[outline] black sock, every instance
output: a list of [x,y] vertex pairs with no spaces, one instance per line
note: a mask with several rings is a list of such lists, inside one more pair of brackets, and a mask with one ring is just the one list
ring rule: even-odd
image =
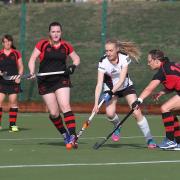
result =
[[1,106],[0,109],[0,124],[1,126],[2,118],[2,112],[3,110]]
[[64,120],[67,128],[70,134],[72,134],[76,135],[76,128],[75,117],[72,111],[71,111],[64,113]]
[[9,122],[10,126],[15,126],[16,124],[17,117],[18,109],[19,108],[10,108],[9,113]]
[[55,117],[51,115],[49,117],[52,122],[57,129],[61,134],[63,134],[67,132],[65,128],[64,127],[61,116],[60,115],[57,117]]
[[166,113],[162,113],[162,117],[166,133],[166,136],[169,140],[174,141],[174,117],[172,113],[170,112],[164,112]]
[[179,123],[178,119],[176,115],[174,118],[175,123],[174,121],[174,135],[175,139],[178,144],[180,143],[180,121]]

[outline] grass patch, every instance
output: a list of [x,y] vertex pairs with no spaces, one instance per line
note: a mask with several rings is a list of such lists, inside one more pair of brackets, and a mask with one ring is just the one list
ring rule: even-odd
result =
[[[154,179],[162,180],[171,178],[173,172],[173,180],[179,180],[179,169],[177,168],[180,162],[179,152],[171,151],[163,151],[159,149],[151,150],[147,149],[147,146],[145,140],[136,124],[135,120],[131,117],[124,123],[122,130],[121,142],[113,143],[110,138],[99,150],[93,150],[92,147],[96,141],[100,141],[105,136],[111,132],[113,127],[106,119],[105,115],[98,115],[94,118],[90,128],[85,131],[79,142],[79,146],[78,150],[66,151],[62,138],[48,119],[48,114],[44,113],[19,113],[17,124],[21,130],[17,133],[8,133],[8,114],[3,114],[3,128],[0,132],[0,141],[1,145],[0,152],[1,156],[0,167],[0,175],[3,180],[23,180],[40,179],[49,180],[50,176],[52,180],[57,180],[60,178],[72,179],[75,175],[77,179],[82,180],[116,179],[120,177],[127,180],[133,180],[145,179],[149,180]],[[161,116],[147,116],[152,133],[157,143],[161,143],[164,129],[161,120]],[[87,114],[76,114],[77,120],[77,130],[79,130],[83,122],[89,115]],[[121,119],[125,115],[120,115]],[[165,169],[167,173],[163,173]]]

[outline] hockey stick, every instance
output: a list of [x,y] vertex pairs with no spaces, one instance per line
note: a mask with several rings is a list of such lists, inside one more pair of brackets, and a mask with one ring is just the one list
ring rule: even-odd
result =
[[100,142],[99,143],[97,142],[94,144],[93,149],[99,149],[104,143],[105,145],[105,143],[112,135],[126,120],[129,116],[133,113],[134,109],[131,109],[131,110],[123,119],[112,132],[107,135],[108,136],[104,138],[106,139],[104,139]]
[[[3,79],[8,80],[14,80],[18,78],[22,78],[27,79],[31,77],[31,75],[30,74],[16,75],[9,76],[8,77],[7,72],[3,72],[2,75]],[[49,76],[52,75],[64,74],[65,71],[59,71],[55,72],[51,72],[43,73],[39,73],[35,74],[35,77]]]
[[[77,137],[76,142],[78,139],[89,126],[92,121],[93,117],[95,116],[96,112],[92,112],[90,118],[89,116],[88,120],[86,120],[83,124],[82,128],[81,129],[77,135]],[[102,99],[98,106],[98,108],[100,108],[104,102],[106,100]]]
[[30,74],[18,75],[13,75],[11,76],[7,75],[7,72],[4,72],[2,76],[4,78],[2,79],[9,80],[15,80],[21,78],[25,78],[26,79],[30,78],[31,75]]

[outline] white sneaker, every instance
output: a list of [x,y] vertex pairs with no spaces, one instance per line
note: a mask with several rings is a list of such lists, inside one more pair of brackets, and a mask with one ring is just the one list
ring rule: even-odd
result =
[[18,132],[19,130],[18,126],[14,125],[9,127],[9,132]]
[[169,150],[167,149],[174,149],[177,145],[178,144],[174,141],[172,141],[167,138],[165,138],[162,143],[157,146],[161,149]]
[[180,143],[178,144],[177,145],[173,150],[177,150],[176,151],[180,150]]

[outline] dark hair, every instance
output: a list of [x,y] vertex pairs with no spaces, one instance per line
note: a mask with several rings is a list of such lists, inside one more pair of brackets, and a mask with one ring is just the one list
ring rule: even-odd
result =
[[2,38],[2,44],[4,41],[4,39],[6,39],[11,42],[12,42],[11,48],[12,47],[13,49],[17,49],[16,48],[13,43],[13,37],[11,35],[7,34],[5,34]]
[[50,22],[49,29],[49,33],[50,31],[52,26],[59,26],[62,32],[62,25],[58,22],[52,22],[51,24]]
[[165,57],[164,52],[160,50],[156,49],[154,49],[148,52],[150,53],[147,54],[151,55],[152,59],[157,59],[162,62],[168,62],[169,60],[169,58],[167,57]]

